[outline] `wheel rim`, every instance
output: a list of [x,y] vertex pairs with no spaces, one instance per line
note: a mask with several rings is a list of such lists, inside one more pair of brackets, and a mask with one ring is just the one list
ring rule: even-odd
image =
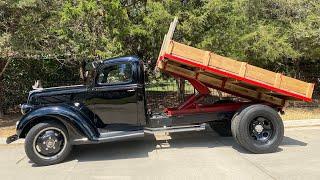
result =
[[267,143],[273,136],[275,129],[274,131],[274,127],[272,121],[263,117],[257,117],[250,122],[249,128],[249,132],[252,138],[256,141],[260,143]]
[[42,130],[35,136],[33,143],[33,149],[37,156],[38,156],[44,159],[51,160],[57,159],[63,152],[66,147],[67,143],[67,138],[65,134],[61,129],[53,127],[49,127]]

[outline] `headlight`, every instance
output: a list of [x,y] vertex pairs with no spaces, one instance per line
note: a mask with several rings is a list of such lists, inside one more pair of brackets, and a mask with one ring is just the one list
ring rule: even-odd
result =
[[33,106],[31,106],[27,104],[22,104],[21,106],[20,104],[21,112],[23,115],[24,115],[30,111],[32,107]]
[[17,121],[16,124],[16,129],[18,125],[20,121]]

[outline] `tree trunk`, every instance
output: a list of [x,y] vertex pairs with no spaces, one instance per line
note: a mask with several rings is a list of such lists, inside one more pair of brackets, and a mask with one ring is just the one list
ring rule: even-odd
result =
[[84,84],[87,80],[87,78],[85,72],[86,74],[85,69],[86,63],[84,60],[80,62],[79,66],[79,70],[80,78]]
[[0,118],[3,117],[5,108],[4,105],[5,100],[4,99],[4,91],[3,78],[0,77]]
[[4,73],[10,62],[10,60],[4,61],[6,60],[1,59],[0,62],[0,118],[3,117],[5,108],[4,105],[4,88],[3,77]]
[[185,97],[184,98],[185,92],[185,80],[181,78],[179,78],[178,80],[177,78],[177,82],[176,80],[178,86],[178,90],[177,93],[178,99],[180,102],[184,101]]
[[0,59],[0,78],[2,78],[11,61],[10,57],[7,61],[6,61],[2,59]]

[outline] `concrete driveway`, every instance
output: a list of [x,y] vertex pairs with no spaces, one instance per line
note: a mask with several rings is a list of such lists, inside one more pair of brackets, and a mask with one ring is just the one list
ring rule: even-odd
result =
[[48,179],[66,179],[83,180],[95,179],[99,180],[104,179],[187,179],[286,179],[320,179],[320,127],[309,127],[307,128],[287,128],[285,132],[285,138],[278,152],[270,154],[252,154],[246,151],[236,144],[232,137],[228,138],[220,137],[212,131],[173,134],[168,142],[162,141],[155,141],[153,137],[149,136],[143,139],[125,142],[118,142],[96,145],[88,145],[75,147],[72,154],[66,162],[56,165],[44,167],[38,167],[31,163],[25,155],[22,144],[0,145],[0,178],[4,180],[15,179],[39,179],[43,180]]

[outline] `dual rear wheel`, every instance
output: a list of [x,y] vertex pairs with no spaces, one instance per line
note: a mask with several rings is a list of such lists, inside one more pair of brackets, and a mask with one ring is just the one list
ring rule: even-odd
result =
[[231,120],[227,119],[219,123],[210,123],[212,129],[222,136],[233,136],[236,141],[243,147],[251,152],[256,153],[269,153],[277,151],[278,147],[282,141],[284,134],[284,127],[281,118],[277,112],[272,108],[268,106],[260,104],[256,104],[247,106],[240,109],[236,112]]

